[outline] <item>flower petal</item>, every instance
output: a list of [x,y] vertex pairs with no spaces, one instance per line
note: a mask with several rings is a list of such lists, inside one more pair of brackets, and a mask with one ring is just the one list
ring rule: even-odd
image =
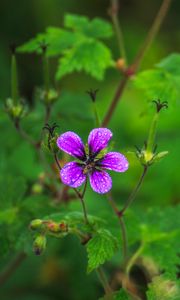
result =
[[61,179],[63,183],[70,186],[75,188],[81,186],[86,179],[86,175],[84,174],[83,173],[83,169],[81,165],[76,162],[70,162],[65,165],[60,172]]
[[122,154],[118,152],[108,152],[98,163],[97,161],[97,165],[103,168],[111,170],[118,172],[125,172],[128,168],[129,164],[125,156]]
[[105,128],[94,128],[90,133],[88,139],[88,143],[90,151],[90,153],[97,153],[99,152],[106,147],[113,134],[112,133],[109,129]]
[[76,134],[74,132],[68,131],[58,137],[57,142],[57,146],[62,150],[70,155],[75,157],[81,160],[84,160],[85,158],[86,157],[83,143],[80,137]]
[[95,170],[90,174],[90,183],[93,190],[98,193],[103,194],[109,192],[109,191],[112,187],[112,180],[110,176],[107,172],[103,171]]

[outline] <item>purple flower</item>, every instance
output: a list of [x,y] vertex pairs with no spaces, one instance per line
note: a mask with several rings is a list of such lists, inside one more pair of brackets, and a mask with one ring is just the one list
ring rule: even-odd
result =
[[60,149],[79,160],[79,162],[74,161],[66,164],[65,165],[60,172],[61,179],[63,183],[72,187],[76,188],[82,185],[85,181],[88,175],[89,177],[91,186],[94,191],[101,194],[107,193],[111,189],[112,185],[112,180],[110,176],[104,169],[112,170],[118,172],[125,172],[128,168],[128,162],[124,155],[118,152],[110,152],[106,154],[101,154],[102,150],[107,147],[109,141],[112,137],[112,133],[109,129],[105,128],[94,128],[90,133],[88,139],[88,151],[85,150],[85,147],[80,137],[76,133],[69,131],[59,136],[57,140],[57,144]]

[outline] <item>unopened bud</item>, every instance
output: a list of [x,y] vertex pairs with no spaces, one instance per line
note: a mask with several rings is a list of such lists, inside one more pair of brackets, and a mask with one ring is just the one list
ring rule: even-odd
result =
[[31,228],[29,229],[35,230],[39,228],[40,228],[43,223],[44,222],[40,219],[34,219],[36,220],[32,220],[29,226]]
[[153,162],[158,162],[166,156],[169,152],[167,151],[164,151],[160,152],[153,157]]
[[38,235],[34,241],[33,246],[33,252],[37,255],[41,255],[44,251],[46,247],[46,237],[43,235],[39,235],[39,237]]
[[47,226],[50,232],[53,233],[63,233],[68,231],[68,227],[66,223],[64,222],[59,223],[51,222],[47,225]]

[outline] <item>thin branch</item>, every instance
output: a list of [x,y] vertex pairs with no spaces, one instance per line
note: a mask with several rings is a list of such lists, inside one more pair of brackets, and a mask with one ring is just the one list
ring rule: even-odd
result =
[[54,153],[54,158],[57,166],[59,170],[59,172],[62,168],[61,167],[56,153]]
[[110,192],[108,195],[108,199],[111,206],[114,212],[118,218],[119,223],[121,231],[122,243],[123,257],[124,265],[127,259],[128,253],[128,245],[126,229],[124,221],[122,217],[123,217],[123,216],[119,214],[119,210],[117,206],[116,205],[115,201],[114,201],[112,196]]
[[136,72],[146,53],[150,47],[154,39],[159,31],[163,21],[166,16],[170,6],[172,0],[164,0],[162,3],[160,8],[157,14],[149,31],[141,48],[134,61],[133,66],[134,72]]
[[124,78],[120,80],[116,90],[109,107],[102,123],[102,126],[107,126],[112,117],[113,114],[117,106],[117,105],[121,98],[124,90],[131,76],[132,75],[136,73],[139,66],[142,61],[147,50],[148,50],[159,31],[163,21],[167,13],[169,8],[172,1],[173,0],[163,0],[162,4],[157,14],[146,38],[142,47],[134,60],[134,61],[127,69],[124,75]]
[[2,286],[11,276],[21,264],[25,259],[26,258],[26,254],[23,252],[21,252],[11,261],[10,262],[5,269],[1,272],[0,277],[0,286]]
[[148,166],[144,166],[143,169],[143,171],[137,184],[127,200],[123,208],[119,213],[120,215],[124,215],[125,212],[130,206],[134,200],[136,196],[136,195],[140,188],[143,182],[143,181],[148,169]]
[[106,127],[111,119],[113,114],[122,95],[124,91],[124,87],[125,88],[127,83],[129,79],[129,77],[128,76],[124,76],[124,78],[120,81],[116,91],[115,92],[115,93],[111,102],[108,110],[105,116],[101,126],[104,127]]
[[112,21],[117,38],[120,54],[120,55],[124,60],[126,66],[127,60],[126,52],[125,50],[123,34],[121,28],[120,23],[118,19],[118,17],[119,5],[118,0],[111,0],[111,5],[110,10],[109,12],[112,19]]
[[[82,191],[82,195],[76,188],[73,188],[74,191],[80,200],[81,202],[84,215],[84,219],[86,224],[89,224],[89,221],[88,220],[86,206],[84,200],[84,196],[86,191],[87,183],[87,179],[86,179],[83,192]],[[59,170],[60,171],[62,169],[59,163],[59,161],[56,153],[54,153],[54,158],[56,163]]]
[[109,284],[105,274],[102,268],[100,267],[96,270],[100,280],[103,286],[105,292],[107,296],[111,296],[110,295],[112,292],[112,290]]

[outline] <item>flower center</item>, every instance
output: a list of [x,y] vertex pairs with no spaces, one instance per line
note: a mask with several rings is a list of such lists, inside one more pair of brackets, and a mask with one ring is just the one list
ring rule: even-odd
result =
[[95,167],[95,162],[90,162],[86,164],[83,170],[83,173],[86,174],[87,174],[92,171]]

